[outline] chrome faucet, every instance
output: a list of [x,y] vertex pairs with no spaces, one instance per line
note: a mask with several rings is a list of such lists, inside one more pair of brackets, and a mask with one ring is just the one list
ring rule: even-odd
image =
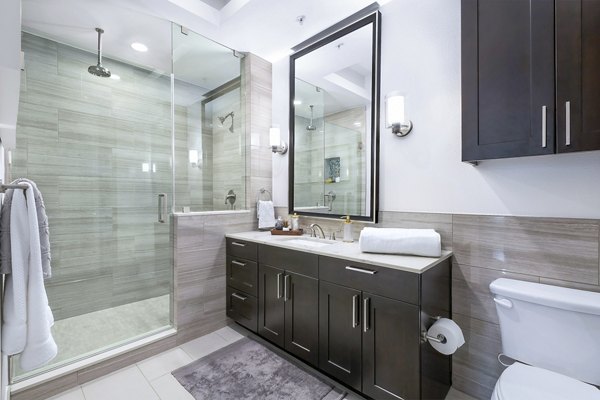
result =
[[321,236],[322,239],[326,239],[325,234],[322,228],[318,224],[314,223],[310,225],[311,233],[311,237],[317,237],[315,228],[318,228],[320,232]]

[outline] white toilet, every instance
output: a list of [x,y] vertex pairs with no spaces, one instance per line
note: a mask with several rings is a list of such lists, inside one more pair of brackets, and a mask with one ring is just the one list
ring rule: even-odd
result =
[[496,384],[491,400],[600,400],[600,391],[594,385],[600,385],[600,293],[589,292],[502,278],[490,283],[490,289],[494,296],[501,331],[503,354],[517,361],[503,372]]

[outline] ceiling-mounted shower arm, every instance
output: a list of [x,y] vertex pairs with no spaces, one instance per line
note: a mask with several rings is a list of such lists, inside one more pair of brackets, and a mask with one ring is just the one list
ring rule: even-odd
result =
[[102,65],[102,35],[104,32],[104,30],[100,28],[95,28],[96,32],[98,33],[97,56],[97,61],[98,65]]
[[306,128],[307,131],[314,131],[316,130],[316,126],[313,125],[313,111],[314,105],[310,105],[310,122],[308,126]]
[[111,72],[106,68],[102,64],[102,35],[104,32],[104,30],[100,28],[94,28],[98,34],[97,49],[98,49],[97,54],[97,65],[90,66],[88,69],[88,72],[93,75],[101,77],[111,77]]

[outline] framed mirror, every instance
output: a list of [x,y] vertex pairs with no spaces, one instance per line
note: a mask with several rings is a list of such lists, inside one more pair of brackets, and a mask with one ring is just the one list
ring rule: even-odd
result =
[[290,56],[290,153],[289,208],[291,213],[334,218],[350,215],[352,219],[377,222],[378,200],[379,113],[380,41],[380,23],[381,15],[378,11],[340,29]]

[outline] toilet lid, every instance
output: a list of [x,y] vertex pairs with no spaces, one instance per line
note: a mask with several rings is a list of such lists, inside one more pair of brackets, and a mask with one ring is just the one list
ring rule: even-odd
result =
[[600,390],[593,386],[563,375],[554,372],[539,368],[530,366],[516,362],[504,371],[498,381],[496,389],[499,400],[564,400],[568,399],[587,400],[600,400]]

